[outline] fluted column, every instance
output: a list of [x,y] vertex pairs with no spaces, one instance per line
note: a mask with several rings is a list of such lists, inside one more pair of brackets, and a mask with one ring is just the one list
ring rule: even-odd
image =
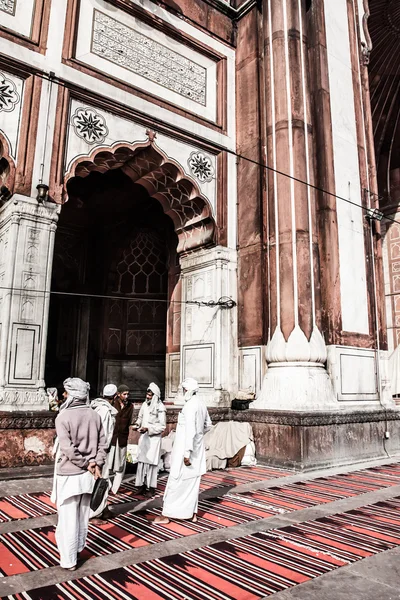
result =
[[305,2],[301,0],[263,0],[264,24],[267,113],[268,163],[274,170],[269,172],[268,193],[269,236],[269,275],[271,295],[270,316],[270,335],[266,355],[268,367],[260,395],[253,404],[254,408],[305,409],[322,408],[334,405],[332,387],[325,367],[326,347],[318,326],[320,313],[318,262],[318,249],[316,235],[315,195],[311,187],[300,182],[314,183],[313,145],[309,101],[309,91],[305,21]]

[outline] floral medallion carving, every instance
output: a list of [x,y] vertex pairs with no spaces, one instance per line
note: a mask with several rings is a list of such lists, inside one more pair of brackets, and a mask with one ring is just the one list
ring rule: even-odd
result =
[[215,172],[214,168],[212,164],[211,158],[204,153],[200,151],[195,151],[190,154],[188,161],[188,164],[191,174],[202,183],[209,182],[213,179]]
[[72,117],[72,125],[77,136],[85,140],[89,144],[102,143],[108,135],[109,131],[104,117],[91,108],[78,107]]
[[15,85],[13,81],[7,78],[6,78],[4,74],[0,72],[0,112],[11,112],[20,101],[20,97],[18,93]]
[[15,15],[16,4],[17,0],[0,0],[0,11],[2,11],[6,13],[11,15]]

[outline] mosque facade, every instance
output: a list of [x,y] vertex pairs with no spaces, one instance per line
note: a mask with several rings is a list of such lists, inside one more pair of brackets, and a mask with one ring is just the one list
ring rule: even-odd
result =
[[309,467],[355,461],[394,452],[400,447],[398,414],[392,388],[388,358],[400,341],[400,217],[396,217],[399,191],[399,117],[395,67],[382,58],[399,43],[400,12],[389,0],[0,0],[0,427],[3,431],[0,453],[0,467],[47,462],[55,417],[48,412],[47,387],[57,387],[71,374],[89,381],[94,395],[108,382],[129,384],[133,401],[141,400],[150,380],[162,387],[171,425],[176,418],[180,380],[195,376],[214,420],[233,418],[252,422],[258,454],[271,463]]

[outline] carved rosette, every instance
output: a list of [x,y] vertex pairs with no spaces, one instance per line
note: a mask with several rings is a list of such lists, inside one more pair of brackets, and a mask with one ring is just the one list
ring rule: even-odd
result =
[[0,0],[0,11],[2,11],[10,15],[14,16],[17,2],[17,0]]
[[15,85],[13,81],[7,78],[4,74],[0,72],[0,112],[9,112],[13,111],[15,107],[20,101],[20,97],[18,93]]
[[89,144],[100,144],[107,138],[109,131],[104,117],[92,108],[78,107],[72,117],[72,123],[76,135],[84,140]]
[[192,175],[202,183],[209,182],[214,178],[215,172],[212,162],[210,157],[201,151],[192,152],[188,160],[188,166]]

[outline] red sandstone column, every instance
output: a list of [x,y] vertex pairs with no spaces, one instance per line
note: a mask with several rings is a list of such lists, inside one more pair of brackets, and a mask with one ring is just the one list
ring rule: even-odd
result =
[[318,327],[320,312],[317,239],[316,234],[315,193],[311,187],[298,181],[314,184],[314,155],[310,114],[306,32],[305,27],[305,2],[301,0],[263,0],[267,110],[268,165],[276,171],[269,171],[268,192],[271,300],[271,331],[267,351],[268,368],[260,395],[253,406],[257,408],[305,409],[333,407],[333,391],[324,365],[326,358],[325,344]]

